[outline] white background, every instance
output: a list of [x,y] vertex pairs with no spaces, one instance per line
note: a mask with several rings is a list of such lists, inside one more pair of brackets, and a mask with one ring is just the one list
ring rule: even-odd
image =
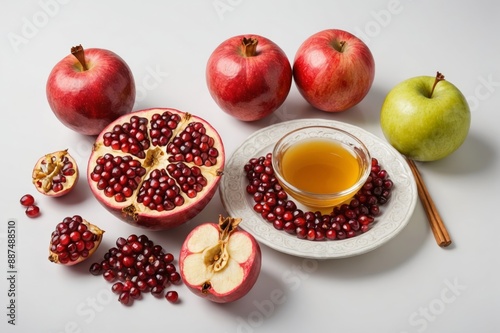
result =
[[[500,104],[500,38],[499,3],[494,1],[427,1],[393,0],[359,1],[266,1],[260,0],[152,1],[130,2],[121,1],[43,0],[39,1],[3,1],[0,13],[0,107],[2,113],[0,177],[3,191],[0,218],[0,331],[5,332],[115,332],[162,331],[172,328],[186,332],[289,332],[329,330],[340,332],[499,332],[500,289],[498,284],[499,222],[498,215],[500,147],[497,115]],[[143,232],[114,218],[94,200],[83,176],[75,193],[58,200],[35,196],[44,214],[36,219],[28,219],[18,202],[22,194],[35,191],[31,183],[31,169],[40,155],[69,147],[84,175],[92,140],[66,129],[53,115],[45,98],[45,83],[52,66],[80,42],[85,47],[108,48],[126,59],[134,74],[139,92],[134,110],[150,107],[174,107],[203,117],[218,129],[225,143],[227,158],[255,130],[284,121],[299,118],[323,118],[349,122],[382,137],[378,115],[385,95],[397,83],[412,76],[433,75],[438,69],[468,97],[472,113],[471,132],[460,150],[440,161],[418,165],[453,238],[453,245],[445,249],[437,246],[419,202],[407,227],[396,238],[370,253],[347,259],[316,261],[289,256],[263,246],[263,270],[254,288],[245,298],[228,305],[215,305],[190,293],[184,285],[176,286],[182,301],[176,306],[148,295],[127,308],[110,296],[110,284],[88,273],[89,262],[71,268],[54,265],[46,259],[50,232],[62,217],[78,213],[107,231],[99,255],[114,244],[117,237]],[[369,45],[376,61],[376,77],[370,93],[358,106],[339,114],[328,114],[309,107],[293,85],[286,103],[273,115],[255,123],[242,123],[221,112],[208,94],[205,82],[205,64],[212,50],[222,41],[237,34],[251,33],[263,35],[280,45],[292,62],[296,49],[309,35],[327,28],[340,28],[358,35]],[[17,219],[18,265],[16,327],[7,324],[7,244],[7,220]],[[178,230],[145,233],[176,255],[185,236],[198,223],[215,220],[223,210],[218,194],[202,213]],[[282,293],[279,304],[274,303],[270,293]]]

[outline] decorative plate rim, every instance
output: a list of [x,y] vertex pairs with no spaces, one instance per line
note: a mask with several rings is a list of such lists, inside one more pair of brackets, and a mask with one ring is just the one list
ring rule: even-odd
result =
[[[233,153],[227,162],[219,188],[220,198],[225,209],[231,216],[243,218],[240,227],[250,233],[261,243],[280,252],[300,257],[314,259],[333,259],[344,258],[362,254],[373,250],[386,243],[400,233],[408,223],[413,213],[417,200],[417,191],[415,179],[404,157],[394,148],[389,144],[373,134],[359,127],[339,121],[322,119],[298,119],[280,123],[263,128],[250,135]],[[293,129],[313,125],[334,126],[345,130],[358,137],[368,148],[372,157],[377,158],[382,167],[387,170],[394,184],[390,200],[382,207],[382,214],[378,216],[374,227],[366,233],[345,240],[312,241],[300,239],[281,230],[275,229],[272,224],[262,219],[260,215],[253,211],[252,204],[252,199],[246,192],[246,181],[243,168],[250,158],[262,156],[271,151],[274,144],[281,136]]]

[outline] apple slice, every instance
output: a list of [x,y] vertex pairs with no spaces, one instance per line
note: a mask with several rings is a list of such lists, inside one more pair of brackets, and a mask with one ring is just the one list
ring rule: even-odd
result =
[[259,244],[252,235],[237,227],[242,219],[220,216],[218,224],[209,222],[199,225],[190,232],[182,245],[179,257],[180,272],[184,282],[192,292],[199,296],[218,303],[225,303],[234,301],[246,295],[254,285],[260,273],[261,265],[261,250]]

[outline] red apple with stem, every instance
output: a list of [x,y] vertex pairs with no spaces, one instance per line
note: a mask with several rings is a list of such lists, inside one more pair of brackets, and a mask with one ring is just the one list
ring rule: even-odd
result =
[[284,51],[276,44],[267,38],[256,35],[242,35],[232,37],[221,43],[213,52],[208,60],[206,68],[206,81],[211,96],[222,110],[236,118],[243,121],[254,121],[264,118],[279,108],[285,100],[290,90],[292,79],[292,72],[291,65]]
[[357,37],[347,31],[336,29],[327,29],[312,35],[303,42],[296,53],[293,66],[293,78],[299,91],[306,101],[316,108],[328,112],[337,112],[344,111],[358,104],[367,94],[370,89],[374,79],[375,65],[373,56],[367,45]]
[[130,68],[122,58],[113,52],[105,49],[91,48],[85,50],[81,45],[71,48],[71,53],[58,62],[54,67],[49,75],[46,86],[46,93],[49,105],[58,119],[69,128],[84,135],[98,135],[104,127],[114,120],[132,110],[135,100],[135,82]]

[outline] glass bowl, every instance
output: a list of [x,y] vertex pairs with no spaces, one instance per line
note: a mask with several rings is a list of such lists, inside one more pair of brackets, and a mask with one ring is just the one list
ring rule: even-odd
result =
[[355,136],[341,129],[328,126],[307,126],[290,131],[278,140],[273,149],[272,160],[275,175],[279,183],[287,193],[299,202],[311,208],[324,208],[337,206],[351,199],[365,183],[371,171],[371,156],[365,144]]

